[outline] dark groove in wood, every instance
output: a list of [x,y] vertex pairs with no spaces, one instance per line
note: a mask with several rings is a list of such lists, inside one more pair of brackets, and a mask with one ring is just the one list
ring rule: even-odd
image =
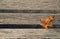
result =
[[0,8],[0,13],[60,13],[60,11],[56,10],[1,10]]
[[[10,28],[14,29],[18,28],[17,29],[25,28],[26,30],[26,28],[31,29],[31,28],[34,29],[34,28],[38,29],[43,28],[41,25],[37,24],[0,24],[0,29],[3,28],[9,28],[10,30]],[[51,28],[60,28],[60,25],[55,25],[52,27],[48,27]]]

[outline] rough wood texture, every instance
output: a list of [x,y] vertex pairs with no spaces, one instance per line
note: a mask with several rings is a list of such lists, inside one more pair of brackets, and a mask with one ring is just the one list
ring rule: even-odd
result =
[[[47,30],[43,29],[0,29],[0,39],[60,39],[60,29],[51,29]],[[9,9],[13,10],[11,9],[15,10],[13,9],[18,10],[58,10],[56,11],[60,10],[60,0],[0,0],[0,9]],[[55,15],[55,19],[53,23],[57,25],[60,24],[60,13],[44,13],[46,14],[42,13],[0,13],[0,24],[8,24],[6,23],[11,24],[40,24],[40,17],[47,17],[49,15]]]
[[41,16],[43,18],[47,18],[48,15],[54,15],[55,17],[55,21],[54,19],[53,24],[57,24],[56,25],[60,24],[60,20],[59,22],[60,18],[59,16],[60,16],[59,12],[58,14],[53,14],[45,13],[47,14],[39,13],[0,13],[0,24],[40,24],[41,23],[40,20]]
[[60,3],[59,5],[60,0],[0,0],[0,9],[27,9],[38,10],[38,9],[41,10],[39,9],[44,10],[50,10],[48,9],[52,10],[56,10],[60,9],[59,7]]
[[[3,38],[8,39],[59,39],[60,37],[59,33],[60,35],[59,31],[56,31],[56,29],[51,29],[47,30],[43,29],[1,29],[0,32],[0,38],[3,39],[1,38],[5,39]],[[58,30],[59,30],[59,29],[58,28]]]

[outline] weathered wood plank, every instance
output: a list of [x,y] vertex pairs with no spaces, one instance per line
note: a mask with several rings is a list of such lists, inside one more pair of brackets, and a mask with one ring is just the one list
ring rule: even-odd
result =
[[[47,29],[49,30],[41,29],[0,29],[0,39],[60,39],[60,29]],[[5,9],[12,10],[55,10],[59,11],[60,9],[60,0],[0,0],[0,11],[1,9],[5,10],[3,9],[7,10]],[[47,12],[49,13],[45,13],[46,11],[43,13],[15,13],[17,12],[13,13],[12,12],[10,13],[5,13],[7,12],[3,13],[2,12],[4,11],[0,12],[0,24],[40,24],[41,22],[40,21],[40,17],[47,17],[49,15],[55,15],[55,21],[54,19],[53,24],[59,25],[60,27],[59,23],[60,25],[60,14],[58,13],[54,13],[56,12],[52,13]]]
[[[45,29],[0,29],[0,38],[3,38],[3,39],[18,39],[19,38],[19,39],[42,39],[44,38],[47,39],[50,38],[50,39],[58,39],[59,38],[60,39],[60,31],[58,32],[58,31],[56,31],[57,29],[49,29],[49,30],[45,30]],[[60,30],[58,29],[58,30]],[[3,35],[4,34],[4,35]]]
[[41,10],[59,10],[60,9],[59,4],[60,6],[59,2],[60,0],[0,0],[0,9],[19,9],[20,11],[20,9],[24,10],[25,9],[38,10],[38,9]]
[[60,14],[59,13],[57,14],[51,14],[47,13],[49,14],[37,13],[0,13],[0,24],[40,24],[41,23],[40,20],[41,17],[45,18],[49,15],[55,15],[55,21],[54,19],[53,24],[60,24]]

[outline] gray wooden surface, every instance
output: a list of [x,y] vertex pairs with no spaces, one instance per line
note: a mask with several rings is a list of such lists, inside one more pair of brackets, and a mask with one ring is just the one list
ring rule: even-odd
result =
[[[47,30],[43,29],[0,29],[0,39],[60,39],[60,34],[57,30],[56,32],[56,29],[51,29]],[[59,30],[59,29],[58,28],[58,30]]]
[[[47,29],[49,30],[43,29],[0,29],[0,39],[60,39],[60,29]],[[10,9],[15,10],[13,9],[20,10],[58,10],[56,11],[60,10],[60,0],[0,0],[0,9],[8,9],[8,10]],[[41,24],[40,19],[40,17],[44,17],[44,18],[48,16],[49,15],[55,15],[55,21],[54,19],[53,24],[59,25],[60,23],[60,13],[44,13],[46,14],[42,13],[0,13],[0,24]]]
[[23,9],[27,9],[38,10],[38,9],[41,10],[39,9],[44,10],[59,10],[60,8],[59,4],[60,6],[59,2],[60,4],[60,0],[0,0],[0,9],[20,9],[18,10]]
[[47,14],[39,13],[0,13],[0,24],[41,24],[40,20],[41,16],[42,18],[46,18],[50,15],[54,15],[55,17],[55,21],[54,19],[53,24],[57,24],[56,25],[60,24],[60,20],[59,22],[60,18],[60,14],[58,13],[59,14],[55,14],[45,13]]

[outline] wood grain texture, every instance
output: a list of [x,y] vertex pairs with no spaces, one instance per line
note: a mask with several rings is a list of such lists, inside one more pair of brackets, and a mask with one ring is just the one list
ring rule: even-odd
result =
[[[0,39],[60,39],[60,29],[47,29],[49,30],[41,29],[0,29]],[[0,9],[1,9],[5,10],[3,9],[14,10],[55,10],[59,11],[60,9],[60,0],[0,0]],[[49,15],[54,15],[55,17],[55,21],[54,19],[53,24],[59,25],[60,27],[59,23],[60,25],[60,12],[56,13],[4,13],[0,12],[0,24],[41,24],[40,19],[40,17],[44,17],[44,18],[48,16]]]
[[50,15],[54,15],[55,17],[55,21],[54,19],[53,24],[57,24],[55,25],[60,24],[60,20],[59,22],[60,18],[60,14],[59,13],[57,14],[52,14],[46,13],[48,14],[38,13],[0,13],[0,24],[41,24],[40,20],[41,16],[43,18],[47,18],[49,14]]
[[[47,30],[43,29],[0,29],[0,38],[11,39],[19,39],[17,38],[22,39],[45,39],[43,38],[47,39],[49,38],[52,39],[56,39],[60,38],[60,34],[59,36],[60,33],[55,30],[57,29],[51,29]],[[58,30],[59,30],[59,29],[58,28]]]
[[38,10],[60,10],[60,6],[59,8],[60,3],[59,5],[60,0],[0,0],[0,9],[21,9],[19,10],[23,9],[21,10],[27,9],[36,10],[40,9]]
[[[49,30],[41,29],[0,29],[0,39],[60,39],[60,29],[47,29]],[[58,14],[53,14],[47,13],[49,14],[37,13],[0,13],[0,24],[40,24],[41,22],[40,21],[40,17],[44,17],[44,18],[48,16],[49,15],[55,15],[55,19],[53,23],[54,24],[59,25],[60,23],[59,19],[60,21],[60,19],[59,15],[60,16],[59,12]]]

